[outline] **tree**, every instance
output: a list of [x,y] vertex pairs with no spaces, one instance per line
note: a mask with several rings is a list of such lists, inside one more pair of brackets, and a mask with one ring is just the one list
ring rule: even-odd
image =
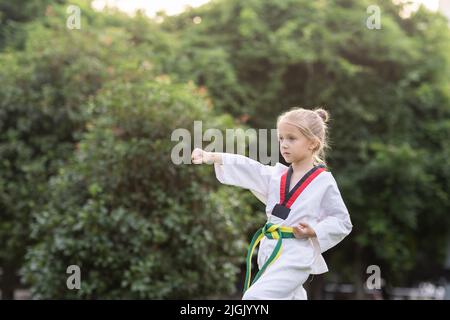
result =
[[[34,242],[29,238],[34,213],[49,201],[47,182],[72,155],[89,118],[93,116],[90,110],[90,101],[106,82],[115,78],[131,79],[141,72],[151,76],[159,73],[158,67],[153,68],[133,37],[135,26],[139,22],[119,13],[101,15],[90,9],[89,2],[83,1],[77,3],[82,9],[84,29],[80,30],[70,30],[66,28],[66,5],[47,5],[45,15],[39,10],[30,9],[14,36],[13,40],[20,36],[22,44],[17,48],[14,41],[8,42],[0,56],[0,216],[0,267],[2,271],[1,285],[2,297],[8,299],[13,298],[13,289],[19,285],[18,269],[22,266],[25,250]],[[4,4],[9,9],[3,12],[16,12],[16,5]],[[121,28],[125,23],[130,30],[123,33]],[[129,48],[134,46],[136,50],[130,53]],[[8,17],[15,17],[13,13],[7,13]],[[164,43],[163,34],[159,42]],[[102,32],[93,32],[97,28]]]
[[[196,53],[186,57],[186,62],[195,73],[196,81],[207,87],[217,105],[237,118],[248,113],[248,125],[260,128],[274,128],[276,116],[289,107],[324,105],[331,113],[330,135],[332,148],[328,158],[328,162],[340,185],[355,226],[353,233],[340,249],[327,255],[331,262],[335,261],[338,274],[361,285],[366,266],[376,263],[382,266],[382,272],[388,282],[399,284],[415,280],[405,274],[415,274],[413,270],[424,270],[425,261],[433,261],[432,271],[442,265],[450,223],[447,213],[449,209],[448,188],[450,176],[448,170],[448,151],[450,107],[449,84],[450,34],[445,17],[422,8],[407,18],[402,18],[403,5],[387,1],[356,1],[352,0],[320,1],[292,0],[232,1],[213,2],[166,20],[162,27],[178,34],[186,41],[185,48]],[[220,63],[229,67],[216,69],[226,80],[231,73],[234,80],[227,83],[208,80],[211,70],[196,59],[196,55],[212,50],[224,52]],[[367,29],[368,5],[378,5],[381,13],[381,29]],[[240,92],[234,96],[240,108],[228,108],[233,104],[220,105],[225,92]],[[348,262],[343,257],[356,261],[350,273]],[[199,25],[192,22],[195,16],[202,18]]]
[[[196,298],[234,293],[238,264],[244,261],[246,220],[251,217],[250,207],[242,204],[226,187],[216,192],[211,186],[211,167],[179,166],[172,164],[171,153],[174,143],[168,140],[174,128],[190,128],[194,120],[201,118],[220,127],[223,120],[211,118],[207,103],[197,94],[192,86],[172,83],[150,81],[144,78],[133,82],[119,81],[109,84],[95,100],[94,105],[105,111],[88,125],[90,129],[79,143],[75,159],[60,170],[59,175],[50,181],[51,201],[37,216],[32,231],[38,242],[28,253],[24,276],[32,288],[34,296],[40,298]],[[64,274],[68,265],[79,265],[82,274],[81,290],[66,290]]]

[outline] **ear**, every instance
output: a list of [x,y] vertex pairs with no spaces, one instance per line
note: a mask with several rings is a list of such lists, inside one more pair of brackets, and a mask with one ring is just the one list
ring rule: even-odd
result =
[[319,141],[316,140],[318,139],[310,139],[308,148],[311,152],[312,151],[317,149],[319,145]]
[[317,148],[317,141],[315,139],[311,139],[309,142],[308,150],[309,149],[311,151],[312,151]]

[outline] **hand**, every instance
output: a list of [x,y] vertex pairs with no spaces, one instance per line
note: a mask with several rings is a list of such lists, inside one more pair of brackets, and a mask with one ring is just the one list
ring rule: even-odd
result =
[[294,227],[293,228],[293,232],[296,238],[301,239],[312,237],[316,237],[316,233],[314,231],[308,224],[300,222],[298,226]]
[[209,163],[211,159],[210,160],[210,156],[208,152],[206,152],[199,148],[195,148],[192,153],[191,156],[192,161],[194,164],[198,164]]

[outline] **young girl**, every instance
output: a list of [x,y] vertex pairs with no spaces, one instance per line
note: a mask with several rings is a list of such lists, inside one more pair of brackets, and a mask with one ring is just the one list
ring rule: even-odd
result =
[[[264,165],[247,157],[228,153],[206,152],[198,148],[193,151],[192,156],[193,164],[214,163],[216,177],[221,183],[249,189],[266,205],[267,223],[255,234],[247,254],[247,274],[244,286],[244,299],[306,299],[306,292],[303,288],[303,284],[311,274],[319,274],[329,271],[321,254],[334,246],[350,233],[352,225],[349,215],[333,175],[326,168],[324,160],[324,149],[327,145],[327,127],[328,113],[323,109],[309,110],[301,108],[295,108],[278,116],[277,129],[281,153],[289,167],[278,163],[274,166]],[[260,243],[257,262],[260,270],[251,281],[251,257],[255,248]]]

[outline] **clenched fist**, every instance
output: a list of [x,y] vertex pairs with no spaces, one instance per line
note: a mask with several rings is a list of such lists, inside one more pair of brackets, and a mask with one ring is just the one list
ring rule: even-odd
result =
[[293,232],[296,238],[300,239],[314,237],[316,236],[316,233],[314,231],[308,224],[304,223],[299,223],[299,225],[295,227],[293,227]]
[[194,164],[201,164],[206,163],[210,164],[212,159],[211,158],[210,154],[199,148],[195,148],[192,153],[191,155],[191,159]]

